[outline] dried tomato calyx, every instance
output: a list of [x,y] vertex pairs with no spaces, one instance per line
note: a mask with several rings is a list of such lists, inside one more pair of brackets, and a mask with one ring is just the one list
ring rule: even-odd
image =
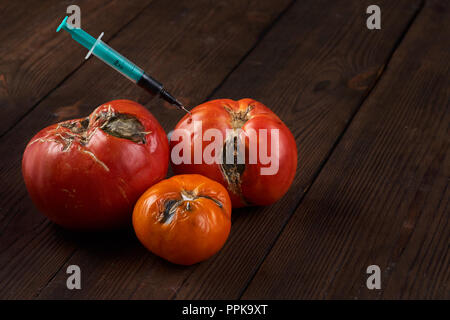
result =
[[191,204],[190,206],[191,201],[195,201],[196,199],[203,198],[208,199],[212,201],[221,209],[223,209],[223,205],[221,201],[218,200],[206,195],[196,194],[192,192],[184,190],[180,193],[182,199],[169,199],[165,201],[160,215],[159,222],[162,223],[170,223],[175,215],[177,208],[186,203],[184,208],[187,212],[191,210]]
[[69,121],[70,122],[61,123],[60,126],[68,129],[72,132],[76,134],[82,134],[86,132],[89,126],[89,118],[87,117],[81,120]]
[[[55,141],[62,144],[62,151],[68,151],[73,144],[74,141],[78,141],[82,145],[87,145],[98,129],[99,129],[112,136],[132,141],[139,144],[146,144],[146,135],[152,132],[146,131],[144,125],[133,115],[115,112],[110,106],[107,111],[103,111],[98,113],[93,120],[88,117],[82,119],[66,121],[58,124],[54,132],[53,133],[56,138]],[[48,141],[49,139],[40,138],[39,141]]]
[[233,129],[238,129],[242,128],[245,123],[250,119],[250,117],[249,112],[255,107],[252,105],[247,105],[249,106],[245,109],[247,110],[242,110],[236,111],[224,105],[224,109],[230,114],[231,120],[231,125]]
[[214,202],[219,208],[223,208],[223,206],[222,202],[218,200],[206,195],[198,194],[192,191],[183,190],[181,193],[182,199],[182,200],[180,201],[189,203],[189,201],[193,201],[197,199],[202,198],[208,199]]
[[113,136],[133,141],[133,142],[145,144],[146,142],[145,136],[150,133],[149,131],[145,131],[144,125],[133,115],[115,112],[111,107],[107,111],[103,111],[96,115],[93,121],[90,121],[89,116],[80,120],[67,121],[59,124],[57,130],[61,127],[68,129],[70,131],[65,131],[65,138],[71,140],[78,138],[81,144],[87,144],[97,128],[99,128],[106,133]]

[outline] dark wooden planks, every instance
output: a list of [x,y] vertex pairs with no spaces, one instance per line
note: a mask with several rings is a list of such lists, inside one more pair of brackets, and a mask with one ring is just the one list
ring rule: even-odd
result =
[[260,100],[276,111],[294,133],[299,148],[299,164],[297,176],[288,194],[277,203],[270,207],[235,210],[231,235],[225,247],[217,256],[197,266],[174,297],[182,299],[238,298],[258,268],[303,195],[308,188],[335,143],[383,69],[397,41],[418,9],[419,2],[380,2],[384,12],[383,19],[384,29],[376,33],[365,29],[365,9],[370,2],[355,2],[349,7],[345,2],[315,1],[300,1],[293,6],[214,96],[238,98],[249,96]]
[[[448,184],[450,175],[449,124],[450,53],[448,49],[450,3],[441,1],[428,1],[393,57],[376,88],[364,104],[275,245],[243,296],[247,299],[278,298],[328,298],[449,299],[449,280],[450,274],[448,248],[450,242],[449,211],[450,192]],[[373,264],[379,265],[382,271],[382,289],[370,291],[366,286],[366,267]]]
[[[97,60],[91,58],[87,63],[40,103],[34,110],[2,138],[0,172],[2,178],[0,206],[2,210],[0,253],[0,296],[8,298],[51,297],[128,297],[144,280],[129,275],[139,274],[147,276],[154,272],[160,276],[158,280],[163,286],[154,292],[156,296],[171,290],[171,283],[160,277],[168,270],[172,273],[177,267],[170,266],[146,252],[132,234],[114,233],[110,235],[90,235],[70,233],[53,226],[34,208],[26,193],[20,171],[20,158],[27,141],[39,130],[49,124],[65,119],[88,114],[99,104],[115,98],[129,98],[148,105],[166,129],[172,128],[181,116],[180,112],[156,100],[149,102],[149,95]],[[204,100],[252,47],[260,35],[290,2],[254,1],[179,1],[175,2],[155,1],[135,20],[110,42],[111,46],[131,59],[164,83],[169,90],[190,104],[198,104]],[[84,289],[80,292],[66,290],[66,264],[80,264],[84,275]],[[58,270],[60,271],[46,289],[41,292]],[[143,269],[139,269],[144,261],[150,260]],[[180,279],[184,279],[183,270],[179,268]],[[173,285],[179,286],[176,280]]]
[[68,34],[56,34],[56,28],[66,14],[66,8],[73,3],[81,8],[81,26],[96,38],[104,30],[106,42],[110,39],[124,26],[136,17],[152,0],[124,1],[75,1],[67,2],[43,1],[26,1],[5,1],[6,7],[1,10],[2,18],[0,22],[0,113],[2,121],[0,123],[0,137],[9,130],[41,100],[75,70],[83,64],[87,50],[73,41]]

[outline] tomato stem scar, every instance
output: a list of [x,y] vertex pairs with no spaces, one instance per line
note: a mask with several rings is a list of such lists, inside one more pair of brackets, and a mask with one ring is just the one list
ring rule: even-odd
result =
[[223,209],[223,205],[220,201],[209,196],[203,195],[198,195],[191,191],[184,190],[180,192],[182,198],[177,200],[175,199],[169,199],[165,201],[161,214],[159,222],[162,223],[169,223],[171,222],[176,211],[179,206],[186,202],[185,210],[190,211],[191,209],[191,201],[195,201],[196,199],[203,198],[213,201],[219,208]]

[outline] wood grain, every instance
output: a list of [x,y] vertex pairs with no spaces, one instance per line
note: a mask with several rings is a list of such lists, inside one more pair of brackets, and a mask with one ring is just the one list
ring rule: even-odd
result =
[[[304,2],[294,4],[266,37],[226,81],[214,97],[229,97],[237,99],[248,96],[261,100],[275,110],[293,130],[300,147],[300,171],[289,194],[273,206],[265,208],[252,208],[234,211],[233,228],[226,246],[214,258],[189,268],[173,266],[151,255],[136,268],[136,264],[142,262],[140,253],[130,261],[130,273],[136,272],[126,286],[110,291],[108,286],[98,281],[90,284],[90,288],[83,292],[68,293],[64,286],[66,275],[60,271],[41,296],[48,298],[63,295],[67,297],[125,297],[137,299],[160,298],[237,298],[262,261],[303,194],[302,190],[306,189],[324,159],[382,70],[397,40],[418,8],[417,3],[405,2],[383,5],[396,14],[386,15],[384,20],[388,31],[381,33],[371,33],[361,28],[365,21],[363,16],[359,17],[357,13],[364,10],[364,3],[351,7],[344,7],[340,4],[329,5],[329,2]],[[121,282],[126,275],[117,275],[106,258],[96,274],[104,276]],[[84,261],[90,261],[85,252],[79,251],[68,263]],[[173,120],[161,115],[162,122],[165,126]],[[308,157],[302,157],[302,150]],[[348,17],[356,17],[349,21]]]
[[[150,254],[145,251],[132,234],[126,233],[91,235],[70,233],[52,225],[35,209],[27,195],[20,172],[21,155],[27,142],[38,131],[47,125],[66,119],[88,114],[99,104],[117,98],[126,98],[141,102],[151,109],[167,130],[172,128],[181,115],[177,110],[156,100],[150,101],[148,94],[97,60],[91,59],[64,82],[1,139],[0,149],[3,156],[0,163],[0,174],[2,178],[0,205],[2,209],[0,243],[0,294],[1,298],[64,297],[128,297],[144,280],[127,278],[135,271],[147,276],[152,274],[146,269],[139,269],[141,264]],[[252,47],[264,31],[288,4],[288,1],[237,1],[155,1],[111,41],[110,45],[142,67],[166,85],[168,89],[186,103],[194,105],[203,101],[221,82],[240,60]],[[73,262],[78,263],[86,273],[85,289],[79,293],[67,290],[65,286],[65,267]],[[162,276],[165,270],[173,270],[152,256],[156,266],[150,269]],[[170,283],[166,283],[167,290],[171,290]],[[42,290],[49,282],[51,286]],[[158,278],[162,284],[165,278]],[[155,289],[155,297],[159,294]]]
[[[394,299],[450,299],[449,245],[450,241],[449,214],[450,193],[448,184],[450,176],[449,129],[450,52],[448,48],[450,3],[442,1],[429,1],[414,22],[372,94],[367,99],[309,191],[242,297],[246,299],[282,298],[359,299],[375,298]],[[382,290],[368,290],[366,286],[366,268],[373,264],[380,266],[382,273]]]
[[197,266],[191,275],[177,293],[176,299],[234,299],[239,297],[270,250],[287,221],[312,182],[340,136],[381,73],[397,42],[418,9],[419,2],[379,2],[386,13],[383,17],[384,28],[378,32],[366,30],[364,12],[369,2],[355,2],[349,7],[345,2],[313,1],[302,1],[295,4],[233,75],[215,96],[236,98],[247,96],[256,98],[275,110],[293,132],[297,142],[299,153],[299,163],[297,175],[291,188],[285,197],[272,206],[235,211],[231,235],[224,249],[215,257]]
[[83,64],[87,50],[73,41],[67,33],[56,33],[56,29],[66,14],[66,8],[73,3],[81,8],[81,20],[82,28],[95,37],[105,31],[104,41],[111,40],[120,29],[131,21],[149,4],[152,0],[122,1],[81,1],[61,2],[44,0],[39,2],[26,0],[23,1],[4,1],[5,8],[1,9],[0,31],[0,115],[2,120],[0,124],[0,136],[2,136],[27,114],[41,100],[60,84],[73,72]]

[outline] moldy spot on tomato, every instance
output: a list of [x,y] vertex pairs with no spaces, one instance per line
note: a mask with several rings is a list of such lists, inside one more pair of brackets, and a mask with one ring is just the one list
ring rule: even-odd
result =
[[180,201],[179,200],[169,199],[164,204],[163,210],[159,222],[162,223],[170,223],[174,214],[175,214],[176,210],[180,203]]
[[[63,146],[63,151],[67,151],[71,147],[73,140],[77,139],[81,145],[87,145],[90,140],[98,128],[99,128],[108,134],[116,137],[130,140],[136,143],[146,144],[145,136],[150,132],[146,132],[144,126],[137,118],[132,115],[119,113],[115,113],[113,109],[109,108],[107,112],[102,112],[95,117],[94,121],[90,122],[89,117],[84,118],[81,120],[70,121],[59,124],[55,130],[59,131],[58,136],[61,138]],[[61,127],[71,130],[69,131],[71,132],[58,130]]]
[[234,135],[233,140],[233,163],[227,163],[227,142],[224,143],[222,154],[222,163],[220,166],[221,171],[228,184],[231,191],[242,198],[241,185],[241,176],[245,170],[245,164],[241,163],[238,163],[239,151],[238,141],[239,137]]
[[145,137],[147,133],[143,130],[145,129],[141,122],[138,119],[131,115],[118,113],[110,117],[101,127],[103,131],[113,136],[130,140],[134,142],[139,143],[145,144],[146,142]]
[[[250,118],[249,113],[254,107],[253,105],[249,105],[246,110],[235,111],[224,105],[225,110],[231,115],[231,125],[233,129],[233,133],[232,136],[227,137],[227,141],[225,141],[222,152],[223,162],[220,166],[221,171],[228,184],[230,190],[236,195],[240,197],[243,202],[247,204],[248,202],[244,199],[241,188],[241,176],[245,170],[245,163],[238,163],[238,158],[243,155],[239,154],[240,149],[238,145],[239,131]],[[233,163],[227,163],[227,143],[231,143],[231,139],[233,142]]]

